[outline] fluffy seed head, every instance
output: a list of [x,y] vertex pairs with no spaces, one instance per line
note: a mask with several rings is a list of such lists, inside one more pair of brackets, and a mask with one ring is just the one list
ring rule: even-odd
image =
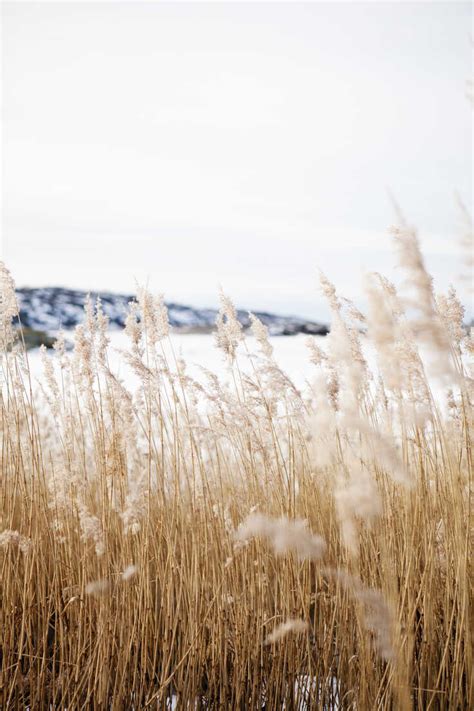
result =
[[308,623],[302,619],[294,618],[289,618],[289,619],[277,626],[272,633],[270,633],[267,637],[264,643],[268,645],[279,641],[290,633],[297,634],[301,634],[307,631],[308,627]]
[[251,513],[239,527],[235,536],[238,541],[243,542],[256,537],[264,538],[268,541],[277,555],[282,555],[294,551],[300,559],[311,559],[316,560],[321,558],[327,546],[322,538],[311,533],[308,529],[307,522],[301,519],[291,520],[284,518],[272,518],[259,513]]

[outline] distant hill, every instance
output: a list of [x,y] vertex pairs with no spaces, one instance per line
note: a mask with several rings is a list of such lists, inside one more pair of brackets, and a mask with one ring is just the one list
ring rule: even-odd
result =
[[[17,296],[20,307],[20,316],[23,326],[48,333],[56,333],[59,329],[70,330],[83,321],[83,306],[88,292],[58,287],[47,287],[43,288],[17,288]],[[174,303],[167,303],[170,325],[178,332],[208,333],[214,329],[217,313],[216,309],[200,309]],[[291,316],[281,316],[266,312],[255,312],[256,316],[268,327],[271,335],[294,335],[300,333],[319,335],[326,335],[329,329],[326,325]],[[127,305],[134,297],[130,294],[118,294],[107,292],[91,292],[90,295],[94,301],[99,296],[101,300],[104,312],[108,316],[111,328],[122,328],[126,317]],[[250,325],[248,312],[238,309],[238,317],[245,329]]]

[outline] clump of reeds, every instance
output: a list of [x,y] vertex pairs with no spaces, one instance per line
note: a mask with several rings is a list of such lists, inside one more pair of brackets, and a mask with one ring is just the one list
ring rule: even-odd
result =
[[[395,236],[408,284],[402,293],[380,275],[369,277],[367,317],[340,295],[324,275],[320,281],[332,311],[332,330],[324,344],[309,339],[314,378],[306,392],[300,392],[276,363],[265,326],[251,316],[258,351],[251,353],[230,299],[222,294],[216,341],[226,361],[227,379],[204,370],[201,380],[190,377],[182,360],[174,356],[164,301],[141,290],[130,307],[126,328],[130,346],[121,355],[135,382],[133,389],[110,367],[107,321],[99,304],[86,303],[84,323],[76,329],[74,350],[67,352],[61,335],[53,358],[44,352],[44,376],[38,388],[31,379],[27,355],[11,324],[18,314],[13,282],[4,265],[0,268],[1,462],[0,556],[2,591],[0,707],[7,709],[166,708],[174,697],[179,708],[456,709],[473,707],[470,584],[473,376],[467,361],[474,350],[455,291],[436,299],[414,233],[403,224]],[[377,353],[378,366],[370,368],[366,356],[368,341]]]

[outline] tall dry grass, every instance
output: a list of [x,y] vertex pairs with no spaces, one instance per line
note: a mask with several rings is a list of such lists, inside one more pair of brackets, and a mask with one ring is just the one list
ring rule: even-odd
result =
[[[10,325],[17,312],[13,283],[5,267],[1,271],[0,334],[1,342],[1,597],[2,709],[166,709],[174,702],[178,708],[247,709],[466,709],[474,706],[472,640],[470,634],[470,508],[472,493],[472,375],[465,364],[474,344],[463,328],[463,310],[454,292],[435,300],[414,233],[404,225],[394,235],[408,282],[401,295],[379,274],[367,281],[368,314],[364,317],[323,275],[320,282],[332,310],[332,329],[323,351],[313,339],[307,344],[315,375],[308,390],[301,394],[275,362],[264,325],[252,317],[258,351],[251,353],[230,300],[222,294],[216,342],[229,366],[227,381],[205,371],[199,382],[190,377],[182,360],[169,355],[169,329],[164,301],[142,290],[130,308],[126,328],[130,346],[121,356],[140,385],[131,392],[109,366],[107,322],[99,304],[86,303],[84,324],[76,329],[74,350],[69,352],[60,336],[54,358],[44,355],[44,375],[39,393],[31,378],[27,354]],[[377,352],[378,368],[368,368],[366,342]],[[446,399],[432,397],[434,384],[446,390]]]

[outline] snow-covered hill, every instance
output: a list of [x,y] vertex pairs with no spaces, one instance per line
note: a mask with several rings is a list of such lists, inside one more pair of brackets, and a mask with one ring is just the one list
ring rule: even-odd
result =
[[[25,288],[17,289],[17,295],[20,307],[20,315],[23,326],[54,334],[61,328],[67,330],[73,328],[83,320],[83,306],[88,292],[57,287],[47,287],[43,288]],[[183,332],[208,332],[214,328],[217,314],[216,309],[199,309],[175,303],[168,303],[169,319],[172,326],[175,330]],[[328,331],[327,327],[323,324],[308,321],[302,318],[281,316],[264,312],[255,312],[259,319],[268,326],[271,335],[293,335],[299,333],[325,335]],[[101,292],[90,294],[93,300],[100,297],[104,311],[109,319],[111,328],[123,328],[128,303],[133,299],[133,295]],[[250,326],[248,312],[239,309],[238,315],[240,322],[246,327]]]

